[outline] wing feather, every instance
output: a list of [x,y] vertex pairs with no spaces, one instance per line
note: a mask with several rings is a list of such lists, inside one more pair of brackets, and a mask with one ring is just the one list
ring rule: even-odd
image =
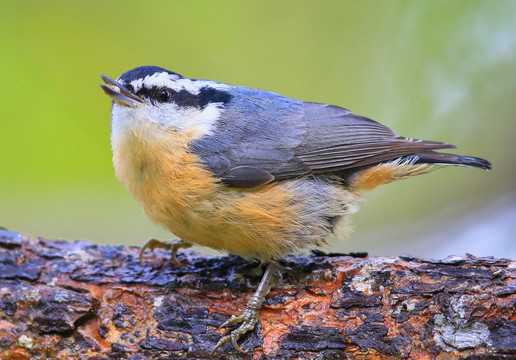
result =
[[[255,174],[264,181],[269,177],[262,175],[268,173],[276,180],[286,179],[312,173],[334,172],[378,163],[423,152],[455,147],[441,142],[416,140],[399,136],[389,128],[371,119],[357,115],[346,109],[325,104],[303,102],[260,90],[235,87],[231,103],[227,106],[218,122],[218,127],[214,133],[192,143],[192,150],[203,159],[207,167],[218,177],[222,179],[230,178],[229,186],[238,186],[240,180],[247,184],[254,184],[251,177]],[[255,170],[241,171],[239,167]]]
[[[353,114],[349,110],[330,105],[314,103],[303,103],[304,112],[306,120],[306,127],[305,140],[295,150],[295,156],[309,171],[317,173],[338,171],[377,163],[405,156],[412,155],[424,151],[451,148],[455,146],[439,142],[418,140],[399,136],[389,128],[371,119]],[[283,174],[281,168],[273,175],[278,179],[292,176],[291,170]]]

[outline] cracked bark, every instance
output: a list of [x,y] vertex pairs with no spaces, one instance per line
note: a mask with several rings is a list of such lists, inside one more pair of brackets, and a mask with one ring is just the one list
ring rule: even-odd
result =
[[[172,266],[168,253],[159,251],[142,266],[138,263],[138,248],[95,245],[86,241],[66,242],[26,237],[18,233],[0,230],[0,359],[174,359],[179,358],[204,359],[226,330],[216,328],[243,307],[259,282],[262,271],[257,264],[235,257],[210,257],[187,251],[178,254],[183,266]],[[481,359],[516,359],[516,262],[507,259],[479,258],[473,256],[451,257],[440,261],[404,256],[394,258],[349,256],[316,252],[312,255],[288,258],[282,263],[287,267],[282,280],[268,295],[256,329],[242,338],[242,348],[252,350],[246,355],[238,354],[229,343],[214,357],[221,359]]]

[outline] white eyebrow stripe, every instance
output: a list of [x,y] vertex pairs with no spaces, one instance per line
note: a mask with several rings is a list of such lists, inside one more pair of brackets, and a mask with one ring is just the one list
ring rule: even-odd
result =
[[200,87],[196,85],[193,81],[184,78],[180,78],[176,75],[172,75],[164,72],[158,73],[145,77],[142,82],[147,88],[156,87],[167,87],[177,91],[185,90],[191,93],[196,95],[199,93]]
[[177,92],[185,90],[195,95],[199,94],[201,88],[206,87],[211,87],[220,90],[227,90],[231,87],[229,85],[208,80],[193,80],[186,78],[182,78],[177,75],[164,72],[160,72],[149,76],[131,81],[131,84],[136,92],[144,86],[149,89],[153,87],[167,87]]
[[143,83],[143,79],[137,79],[130,82],[130,83],[135,91],[139,90],[142,87]]

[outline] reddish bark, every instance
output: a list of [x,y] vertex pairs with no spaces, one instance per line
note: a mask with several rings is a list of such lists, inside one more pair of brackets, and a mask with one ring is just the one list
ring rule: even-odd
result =
[[[143,266],[138,264],[138,248],[95,245],[85,241],[71,242],[31,238],[0,229],[0,359],[172,359],[176,358],[205,359],[226,329],[216,328],[241,308],[254,291],[262,272],[257,264],[234,257],[216,258],[185,251],[178,255],[183,266],[172,266],[168,253],[160,251]],[[515,359],[516,352],[516,262],[507,259],[479,258],[471,256],[453,257],[440,261],[409,257],[387,258],[365,258],[331,254],[315,253],[309,256],[287,258],[283,264],[291,269],[284,273],[283,281],[268,294],[257,328],[244,336],[241,342],[243,348],[252,350],[248,355],[240,355],[228,343],[214,358],[276,359]]]

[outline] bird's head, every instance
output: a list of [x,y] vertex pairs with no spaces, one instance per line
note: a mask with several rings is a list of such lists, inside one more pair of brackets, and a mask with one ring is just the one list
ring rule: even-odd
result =
[[231,101],[230,86],[212,81],[188,79],[174,72],[156,66],[141,66],[123,73],[116,81],[104,75],[100,75],[106,84],[99,84],[108,96],[113,99],[112,120],[113,133],[124,130],[138,131],[143,129],[153,132],[167,132],[172,131],[180,133],[189,132],[193,138],[196,138],[211,134],[225,106]]

